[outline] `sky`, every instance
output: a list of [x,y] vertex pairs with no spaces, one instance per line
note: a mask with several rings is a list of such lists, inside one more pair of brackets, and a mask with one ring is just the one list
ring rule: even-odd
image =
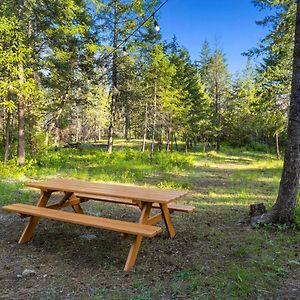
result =
[[213,49],[217,42],[220,48],[225,52],[229,71],[233,74],[242,70],[245,66],[247,58],[240,54],[257,45],[260,39],[264,37],[268,30],[255,24],[255,21],[262,19],[269,12],[260,12],[251,2],[251,0],[169,0],[159,13],[159,22],[163,39],[170,41],[175,34],[179,44],[189,50],[192,60],[197,60],[204,40],[208,41]]

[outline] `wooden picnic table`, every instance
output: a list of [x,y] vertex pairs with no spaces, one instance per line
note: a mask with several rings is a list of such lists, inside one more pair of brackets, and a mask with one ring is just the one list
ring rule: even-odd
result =
[[[22,217],[30,216],[30,219],[19,240],[19,243],[24,243],[30,240],[32,236],[40,218],[45,218],[115,231],[135,236],[131,246],[124,269],[126,271],[130,270],[134,265],[138,254],[143,237],[152,237],[161,232],[161,228],[157,226],[153,226],[163,219],[166,225],[170,238],[174,238],[176,233],[174,227],[171,216],[171,212],[175,210],[188,212],[193,211],[194,207],[174,204],[172,203],[188,193],[185,191],[168,190],[162,189],[141,187],[117,184],[95,183],[78,180],[58,179],[27,183],[29,187],[37,188],[41,190],[41,195],[36,205],[16,204],[8,205],[1,208],[5,210],[19,213]],[[89,200],[104,201],[129,205],[134,205],[140,208],[140,215],[138,223],[131,222],[86,215],[81,207],[81,203]],[[60,192],[64,194],[61,200],[53,204],[47,204],[50,198],[55,192]],[[61,209],[69,206],[73,207],[74,212],[61,211]],[[151,216],[150,213],[152,208],[161,210],[160,212]]]

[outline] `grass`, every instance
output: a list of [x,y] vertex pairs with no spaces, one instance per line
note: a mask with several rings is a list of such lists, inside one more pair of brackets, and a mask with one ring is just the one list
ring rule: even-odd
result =
[[[170,241],[166,239],[144,248],[145,253],[154,249],[158,253],[168,252],[163,264],[165,268],[160,275],[155,273],[160,260],[142,264],[130,275],[117,272],[114,266],[107,270],[113,285],[122,286],[121,290],[112,288],[112,284],[105,280],[99,284],[103,278],[96,275],[90,278],[88,296],[93,299],[132,299],[136,300],[157,299],[241,299],[258,298],[263,299],[277,296],[277,288],[299,269],[300,261],[296,250],[300,248],[300,234],[296,229],[292,230],[282,226],[251,229],[241,222],[246,219],[250,203],[264,202],[270,209],[276,198],[283,163],[275,159],[272,154],[238,149],[225,148],[222,152],[203,153],[199,151],[194,151],[187,154],[179,152],[170,153],[156,153],[154,164],[150,163],[148,152],[142,153],[137,149],[138,143],[129,149],[123,149],[120,142],[119,149],[111,155],[102,150],[85,148],[79,149],[62,149],[58,152],[48,151],[31,160],[26,168],[18,168],[13,160],[7,165],[0,165],[1,182],[0,180],[1,205],[16,202],[30,202],[35,192],[23,186],[27,180],[56,177],[77,178],[94,181],[104,181],[117,182],[169,188],[189,189],[192,193],[184,200],[197,206],[197,212],[191,215],[178,215],[175,219],[176,224],[182,231],[177,239]],[[112,213],[122,213],[119,209],[106,208],[106,204],[102,207]],[[300,206],[296,210],[297,217],[296,224],[300,225]],[[56,282],[54,286],[59,287],[60,283]]]

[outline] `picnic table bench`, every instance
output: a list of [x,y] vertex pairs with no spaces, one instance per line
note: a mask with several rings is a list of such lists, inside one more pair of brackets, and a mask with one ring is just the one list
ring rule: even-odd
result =
[[[27,183],[29,187],[37,188],[41,190],[41,196],[36,205],[20,204],[13,204],[2,207],[3,210],[18,213],[22,217],[31,217],[19,240],[19,243],[25,243],[31,239],[40,218],[43,218],[109,230],[135,236],[134,237],[126,262],[124,270],[127,271],[133,267],[136,261],[143,237],[153,237],[160,233],[162,229],[158,226],[153,226],[163,219],[171,239],[176,234],[171,217],[171,213],[175,211],[190,212],[194,210],[193,206],[171,203],[187,194],[186,191],[167,190],[112,184],[94,183],[77,180],[56,179],[44,181]],[[80,204],[90,200],[102,201],[138,207],[141,211],[138,223],[95,216],[85,214]],[[54,204],[47,205],[52,194],[58,192],[64,194],[61,200]],[[71,206],[75,212],[64,211],[60,209]],[[150,213],[152,208],[161,212],[152,215]]]

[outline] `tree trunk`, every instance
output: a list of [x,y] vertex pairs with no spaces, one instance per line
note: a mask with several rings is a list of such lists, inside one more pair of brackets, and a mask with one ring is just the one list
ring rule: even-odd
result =
[[280,157],[280,153],[279,142],[279,134],[277,133],[275,133],[275,137],[276,151],[277,158],[279,161]]
[[124,127],[125,127],[124,130],[124,136],[125,140],[127,140],[128,142],[129,138],[130,122],[130,112],[129,105],[127,97],[126,96],[125,103],[125,110],[124,115],[125,113],[124,124],[125,122]]
[[176,134],[174,134],[174,139],[175,147],[176,151],[178,151],[178,147],[177,138]]
[[277,199],[275,204],[270,212],[254,218],[251,221],[252,224],[261,223],[270,223],[289,224],[292,222],[294,209],[296,205],[297,193],[299,184],[300,166],[300,3],[298,0],[297,9],[295,42],[294,54],[292,87],[287,135],[287,144],[285,150],[284,163],[282,175]]
[[148,120],[148,102],[146,102],[145,107],[145,111],[144,126],[143,138],[142,151],[143,152],[145,151],[146,143],[147,134]]
[[80,139],[80,126],[81,128],[80,124],[79,111],[77,106],[76,108],[76,129],[75,142],[78,143]]
[[168,127],[167,133],[167,137],[166,150],[168,152],[170,152],[171,148],[171,136],[172,132],[171,131],[171,127]]
[[[113,138],[115,122],[117,95],[117,55],[116,50],[113,54],[112,63],[112,95],[110,111],[111,114],[110,119],[110,124],[108,130],[108,153],[112,153],[113,147]],[[113,45],[114,49],[116,49],[118,45],[117,46],[118,40],[118,31],[117,29],[118,25],[117,4],[117,0],[115,0],[114,3],[114,9],[113,40]]]
[[151,149],[151,153],[150,157],[152,163],[153,162],[154,156],[154,145],[155,135],[156,119],[157,101],[157,78],[155,79],[154,90],[154,97],[153,114],[152,132]]
[[158,136],[158,141],[157,143],[159,151],[161,151],[163,146],[163,125],[161,125],[160,128]]
[[8,163],[7,162],[9,158],[10,152],[10,129],[11,113],[9,112],[7,112],[7,115],[5,129],[5,139],[4,156],[4,163]]
[[[18,161],[19,165],[24,165],[25,163],[25,105],[24,101],[25,101],[23,93],[20,91],[18,95]],[[18,5],[18,15],[21,26],[23,25],[24,4],[24,0],[19,0]],[[24,83],[24,68],[22,62],[21,62],[19,66],[19,80],[21,89]]]
[[[20,92],[18,96],[18,161],[19,165],[24,165],[25,163],[25,109],[24,96],[22,92]],[[23,66],[21,63],[20,67],[19,76],[19,81],[21,86],[23,85],[24,81],[24,73]]]

